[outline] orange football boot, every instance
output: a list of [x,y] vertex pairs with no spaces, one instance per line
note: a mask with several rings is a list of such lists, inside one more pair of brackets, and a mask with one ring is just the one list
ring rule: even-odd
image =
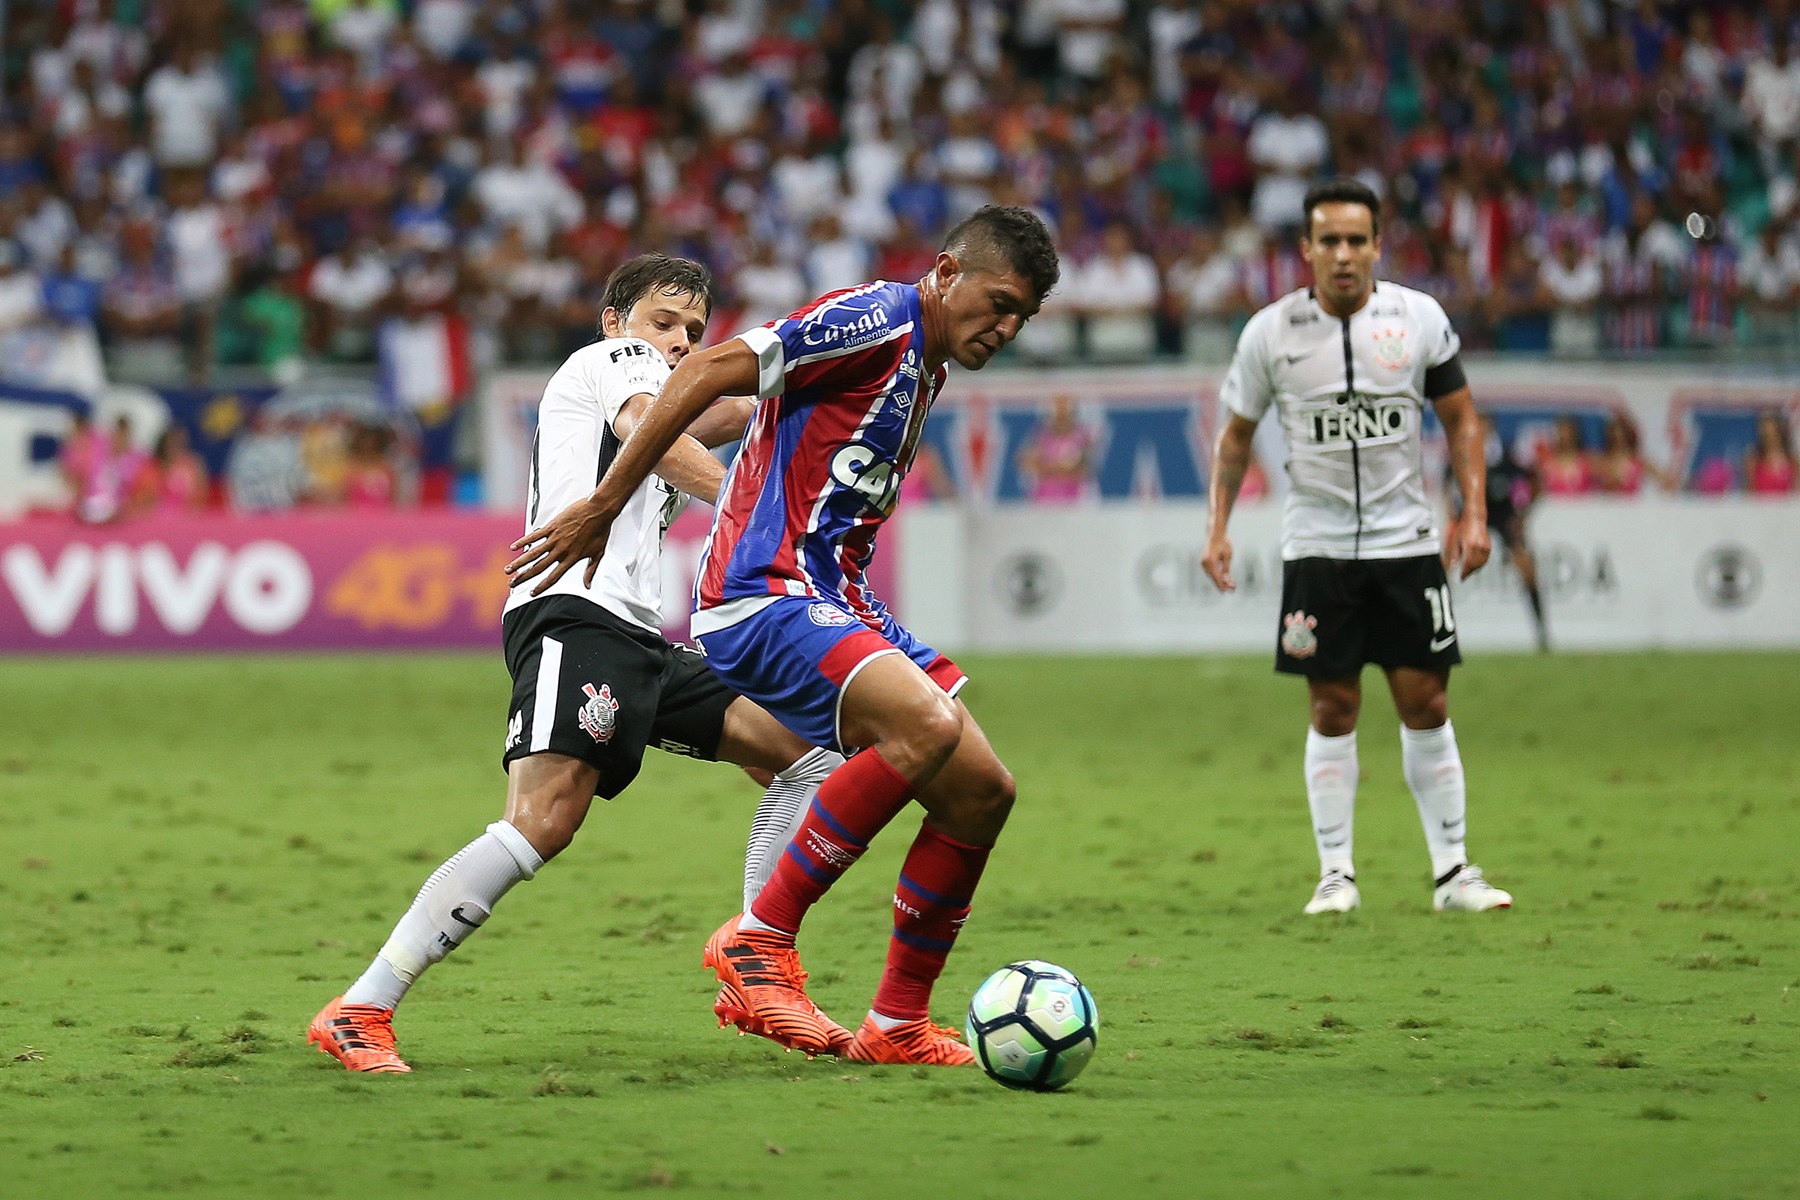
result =
[[[736,989],[729,982],[721,985],[713,1009],[721,1028],[736,1023],[746,1013],[746,1007]],[[815,1015],[824,1026],[829,1039],[829,1047],[824,1053],[839,1057],[844,1056],[852,1039],[851,1032],[834,1021],[815,1004],[813,1010]]]
[[723,924],[706,943],[702,964],[713,970],[722,985],[713,1009],[721,1027],[734,1024],[740,1031],[766,1037],[791,1050],[798,1049],[810,1057],[820,1054],[840,1054],[851,1039],[848,1031],[826,1017],[805,992],[806,975],[793,946],[776,937],[754,931],[739,931],[740,913]]
[[310,1024],[306,1041],[339,1060],[349,1071],[372,1073],[409,1073],[412,1069],[398,1054],[392,1023],[392,1011],[367,1005],[346,1005],[341,995],[327,1004]]
[[846,1055],[850,1060],[876,1064],[899,1064],[937,1066],[963,1066],[976,1064],[976,1055],[961,1039],[961,1035],[953,1029],[932,1023],[928,1018],[920,1018],[884,1031],[870,1016],[866,1018],[852,1040]]

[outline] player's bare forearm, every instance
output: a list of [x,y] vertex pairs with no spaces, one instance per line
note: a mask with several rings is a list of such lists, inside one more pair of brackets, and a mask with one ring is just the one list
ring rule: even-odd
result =
[[1465,518],[1485,522],[1485,480],[1486,470],[1485,449],[1470,390],[1465,386],[1435,400],[1434,408],[1445,430],[1449,457],[1456,481],[1463,497]]
[[694,422],[723,396],[754,393],[757,385],[757,359],[748,346],[736,339],[686,357],[674,369],[656,399],[651,402],[596,491],[593,499],[601,509],[617,515],[632,494]]
[[748,396],[728,396],[714,403],[688,427],[687,433],[708,449],[728,444],[742,438],[756,406],[755,398]]
[[[700,434],[714,431],[707,426],[707,419],[720,405],[715,405],[682,435],[656,465],[655,473],[672,486],[708,504],[715,503],[725,473],[722,464],[705,448],[710,444]],[[655,398],[646,393],[630,397],[611,424],[622,443],[628,444],[636,433]]]
[[1235,590],[1235,582],[1229,573],[1233,551],[1226,532],[1231,514],[1249,468],[1255,423],[1233,413],[1220,431],[1215,446],[1213,469],[1208,491],[1209,510],[1207,536],[1201,564],[1212,582],[1222,591]]
[[1486,461],[1483,437],[1470,390],[1465,386],[1434,400],[1434,407],[1445,430],[1451,466],[1463,499],[1462,517],[1448,551],[1453,562],[1461,560],[1461,577],[1466,578],[1485,564],[1491,552],[1491,543],[1486,521]]
[[1247,432],[1237,428],[1235,423],[1244,420],[1236,417],[1221,430],[1215,449],[1213,474],[1209,484],[1209,535],[1225,531],[1248,470],[1254,425]]
[[707,504],[715,504],[725,475],[725,468],[700,442],[690,435],[682,435],[656,465],[655,473],[675,488]]

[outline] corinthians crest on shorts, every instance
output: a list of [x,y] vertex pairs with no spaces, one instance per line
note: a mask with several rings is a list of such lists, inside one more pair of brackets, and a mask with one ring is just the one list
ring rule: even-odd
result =
[[588,698],[579,711],[578,720],[581,727],[598,743],[608,743],[615,733],[619,702],[612,697],[609,684],[603,683],[598,690],[590,683],[583,685],[582,691]]
[[1299,609],[1283,616],[1283,630],[1280,638],[1282,649],[1292,658],[1309,658],[1316,652],[1318,643],[1314,630],[1318,620]]

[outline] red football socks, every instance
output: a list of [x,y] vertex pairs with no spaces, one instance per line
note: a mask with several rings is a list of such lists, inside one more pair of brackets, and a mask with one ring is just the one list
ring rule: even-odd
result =
[[904,861],[895,894],[895,921],[886,967],[871,1008],[882,1016],[904,1021],[927,1017],[931,992],[970,910],[972,897],[992,847],[970,845],[945,836],[925,822]]
[[913,786],[873,749],[864,749],[826,778],[769,882],[755,900],[751,910],[756,920],[781,931],[797,932],[807,910],[861,857],[871,839],[913,798]]

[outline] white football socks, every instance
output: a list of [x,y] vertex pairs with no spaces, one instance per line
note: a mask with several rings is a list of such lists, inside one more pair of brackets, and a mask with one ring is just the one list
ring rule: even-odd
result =
[[345,994],[345,1003],[394,1009],[424,969],[441,960],[486,920],[495,904],[518,882],[531,879],[544,862],[522,833],[505,820],[491,823],[484,833],[443,864],[427,880],[369,968]]
[[743,912],[748,916],[753,901],[770,879],[780,858],[796,833],[814,794],[827,776],[846,761],[840,754],[816,747],[776,774],[755,811],[747,847],[744,870]]
[[1440,879],[1467,862],[1465,843],[1466,790],[1464,772],[1451,723],[1447,721],[1443,726],[1425,731],[1401,727],[1403,773],[1417,805],[1431,859],[1434,879]]
[[1355,731],[1339,736],[1326,736],[1309,727],[1306,743],[1304,766],[1308,799],[1322,875],[1335,871],[1353,877],[1353,814],[1359,771]]

